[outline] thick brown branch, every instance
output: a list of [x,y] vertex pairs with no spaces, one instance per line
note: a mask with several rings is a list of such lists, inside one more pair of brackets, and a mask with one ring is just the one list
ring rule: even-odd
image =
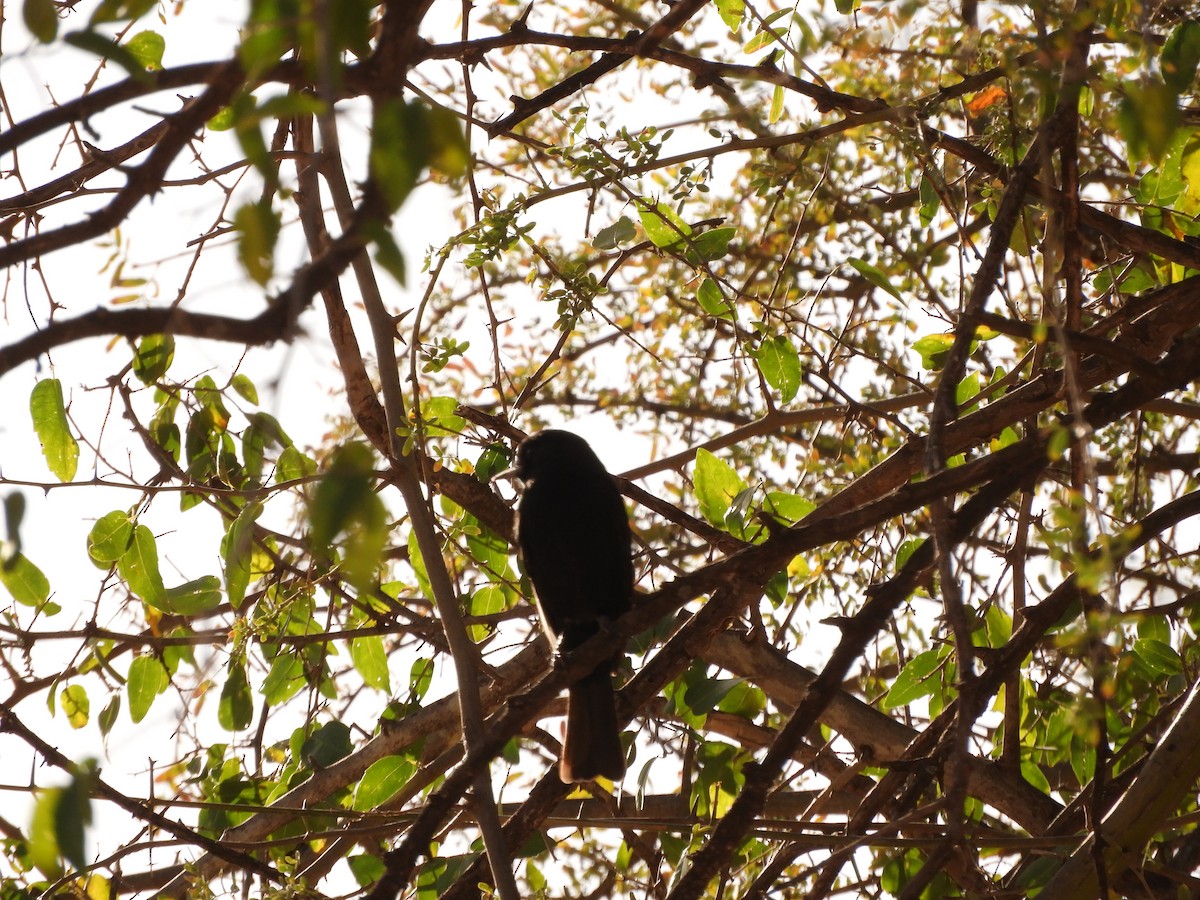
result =
[[176,308],[116,309],[100,308],[71,319],[56,319],[43,328],[26,337],[0,349],[0,375],[59,347],[87,338],[119,336],[133,338],[154,334],[170,334],[252,345],[267,345],[284,338],[287,332],[288,319],[283,304],[274,303],[253,319],[240,319],[203,313],[194,313]]

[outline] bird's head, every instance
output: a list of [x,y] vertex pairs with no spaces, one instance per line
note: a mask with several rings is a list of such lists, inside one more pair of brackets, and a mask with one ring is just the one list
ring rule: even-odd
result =
[[564,474],[584,476],[590,474],[607,474],[603,465],[586,441],[578,435],[563,430],[546,430],[528,437],[518,447],[513,468],[509,470],[512,476],[522,481],[528,482],[549,474]]

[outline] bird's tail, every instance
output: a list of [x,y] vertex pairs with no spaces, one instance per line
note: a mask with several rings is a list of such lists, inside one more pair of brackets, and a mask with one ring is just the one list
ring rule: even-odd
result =
[[567,722],[560,765],[560,778],[565,783],[588,781],[600,776],[616,781],[624,775],[626,766],[615,709],[615,697],[611,674],[603,667],[573,685],[569,688]]

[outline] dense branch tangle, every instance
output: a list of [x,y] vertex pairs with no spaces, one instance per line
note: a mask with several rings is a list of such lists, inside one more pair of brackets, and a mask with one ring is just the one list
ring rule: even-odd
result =
[[[529,7],[410,2],[304,7],[300,21],[274,22],[259,5],[226,57],[81,84],[55,85],[55,105],[23,109],[4,69],[6,318],[0,372],[18,395],[51,376],[66,388],[66,410],[43,413],[37,433],[49,461],[71,433],[96,485],[124,484],[130,507],[93,509],[92,560],[106,569],[86,595],[48,570],[57,614],[23,581],[0,647],[13,688],[1,699],[4,736],[135,819],[185,845],[169,864],[114,846],[23,878],[67,881],[89,864],[121,890],[185,896],[199,879],[221,890],[242,877],[344,894],[346,867],[374,898],[404,895],[421,878],[458,897],[488,880],[502,893],[607,891],[681,899],[729,889],[744,895],[1027,891],[1051,877],[1035,860],[1060,855],[1063,890],[1195,890],[1188,803],[1096,837],[1107,812],[1154,793],[1154,739],[1187,727],[1194,658],[1195,552],[1174,531],[1195,516],[1197,253],[1190,133],[1157,131],[1145,111],[1187,103],[1177,47],[1197,38],[1145,14],[1034,6],[1027,34],[1004,9],[967,41],[955,9],[859,11],[854,18],[683,0],[670,6],[540,2]],[[488,480],[521,434],[566,421],[626,466],[642,599],[612,630],[634,642],[620,705],[636,754],[624,791],[569,799],[553,773],[561,690],[611,651],[595,640],[547,672],[508,547],[512,511]],[[154,744],[155,797],[106,762],[104,781],[41,738],[33,708],[50,693],[79,720],[81,695],[125,697],[103,734],[173,702],[191,745]],[[320,413],[271,349],[286,341],[313,357],[331,397]],[[208,558],[171,543],[200,506],[219,524]],[[118,304],[68,280],[99,268]],[[121,33],[161,26],[171,49],[184,8]],[[12,552],[49,569],[33,530]],[[154,553],[162,545],[159,585],[127,553]],[[39,479],[5,459],[8,491]],[[221,697],[215,726],[194,689]],[[5,822],[9,852],[29,835]],[[104,337],[108,355],[76,361]]]

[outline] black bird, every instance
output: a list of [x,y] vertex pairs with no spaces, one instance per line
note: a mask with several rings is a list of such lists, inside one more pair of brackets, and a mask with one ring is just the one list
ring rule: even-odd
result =
[[[524,485],[518,513],[517,535],[521,558],[534,586],[542,626],[559,653],[569,653],[630,608],[634,580],[629,523],[624,503],[608,472],[584,439],[565,431],[547,430],[527,438],[518,448],[513,473]],[[614,648],[614,655],[569,688],[567,723],[560,766],[560,777],[564,783],[587,781],[601,775],[617,781],[626,769],[616,714],[612,675],[624,648]]]

